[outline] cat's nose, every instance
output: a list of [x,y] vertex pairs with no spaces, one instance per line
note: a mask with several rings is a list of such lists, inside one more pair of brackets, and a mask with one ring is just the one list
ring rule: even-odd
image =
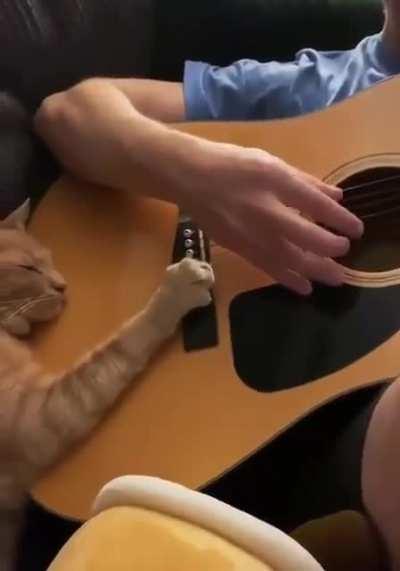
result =
[[54,283],[52,284],[54,289],[59,292],[62,293],[66,290],[66,286],[67,287],[65,282],[61,282],[57,283]]
[[54,289],[60,293],[63,293],[66,289],[67,285],[66,282],[62,276],[62,275],[57,272],[53,272],[50,276],[50,279],[51,285]]

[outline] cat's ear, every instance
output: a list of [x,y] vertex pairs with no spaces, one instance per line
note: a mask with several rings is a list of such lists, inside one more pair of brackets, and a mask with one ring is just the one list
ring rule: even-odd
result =
[[4,219],[5,220],[0,221],[0,228],[5,229],[25,229],[27,222],[29,218],[30,210],[30,199],[28,198],[25,202]]

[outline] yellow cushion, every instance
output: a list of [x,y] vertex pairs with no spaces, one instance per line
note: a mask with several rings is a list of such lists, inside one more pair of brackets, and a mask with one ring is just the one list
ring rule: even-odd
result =
[[223,537],[228,542],[237,546],[271,568],[287,571],[323,571],[321,565],[302,547],[294,540],[274,527],[250,515],[212,497],[197,491],[191,490],[181,485],[153,477],[134,475],[118,477],[106,484],[98,494],[93,507],[94,513],[99,513],[118,506],[123,507],[127,506],[138,507],[167,515],[207,530],[216,537]]
[[216,571],[277,571],[228,541],[202,528],[170,516],[146,509],[135,507],[114,507],[103,512],[87,522],[72,538],[63,549],[48,570],[51,571]]

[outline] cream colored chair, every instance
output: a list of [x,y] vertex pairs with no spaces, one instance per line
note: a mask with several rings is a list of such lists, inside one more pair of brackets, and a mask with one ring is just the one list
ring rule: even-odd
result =
[[104,487],[96,499],[93,517],[71,538],[47,571],[235,571],[323,571],[318,562],[294,540],[275,528],[251,516],[213,498],[172,483],[153,478],[137,476],[126,476],[114,480]]

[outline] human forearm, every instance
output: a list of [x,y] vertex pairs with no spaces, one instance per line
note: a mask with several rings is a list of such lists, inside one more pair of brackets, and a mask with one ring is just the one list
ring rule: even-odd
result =
[[[64,167],[73,174],[89,181],[117,188],[133,188],[138,176],[142,172],[153,175],[155,182],[151,187],[155,197],[177,202],[181,199],[179,193],[187,186],[184,181],[196,167],[197,157],[201,156],[201,149],[207,142],[177,131],[145,116],[135,109],[130,99],[108,80],[90,80],[66,92],[54,95],[45,100],[35,117],[35,126],[38,133],[45,141]],[[145,185],[140,191],[145,192],[151,185]]]
[[179,122],[185,120],[185,111],[183,87],[181,83],[170,82],[147,79],[126,78],[107,78],[106,81],[110,83],[124,93],[134,107],[142,114],[147,117],[166,123]]
[[194,198],[190,193],[201,174],[203,163],[208,155],[208,141],[178,131],[172,128],[137,114],[130,124],[126,124],[121,130],[119,135],[124,167],[121,171],[122,175],[114,178],[114,182],[121,182],[113,185],[125,188],[133,188],[133,183],[143,174],[152,176],[152,185],[141,185],[141,193],[165,200],[176,203],[188,202]]

